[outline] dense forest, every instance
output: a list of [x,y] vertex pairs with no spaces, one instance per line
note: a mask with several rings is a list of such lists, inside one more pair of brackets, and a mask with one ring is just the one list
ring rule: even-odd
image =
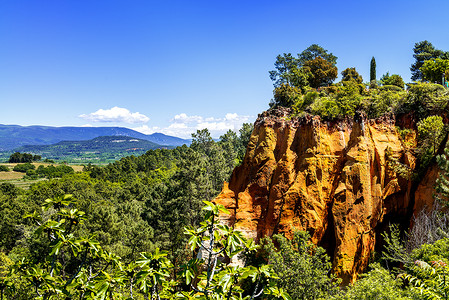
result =
[[[408,114],[415,116],[418,144],[415,150],[419,163],[418,173],[406,175],[418,178],[428,165],[437,162],[441,170],[435,191],[436,209],[415,216],[414,227],[409,231],[394,224],[383,234],[384,246],[373,258],[368,270],[353,284],[341,288],[340,280],[332,275],[330,258],[324,249],[311,243],[309,232],[297,231],[291,241],[278,234],[262,239],[258,245],[238,232],[219,222],[220,215],[228,213],[225,207],[210,202],[216,197],[236,166],[243,161],[253,127],[245,123],[238,134],[230,130],[216,142],[206,129],[193,134],[191,146],[151,150],[140,156],[128,156],[106,166],[86,165],[83,172],[63,171],[54,178],[50,176],[25,190],[6,182],[0,184],[0,299],[290,299],[449,299],[449,220],[446,210],[449,191],[447,151],[443,154],[441,144],[447,142],[447,109],[449,94],[445,79],[449,74],[449,54],[424,41],[415,44],[414,53],[415,62],[411,67],[413,83],[406,85],[399,75],[386,73],[377,81],[375,57],[371,61],[371,80],[365,83],[354,67],[343,70],[341,82],[332,83],[337,77],[336,56],[317,45],[313,45],[295,57],[290,54],[279,55],[269,77],[274,81],[274,95],[269,107],[288,107],[292,109],[292,117],[315,115],[330,121],[364,114],[373,119],[387,114],[397,116]],[[410,132],[409,128],[397,128],[406,137]],[[43,169],[29,172],[31,176],[47,172]]]

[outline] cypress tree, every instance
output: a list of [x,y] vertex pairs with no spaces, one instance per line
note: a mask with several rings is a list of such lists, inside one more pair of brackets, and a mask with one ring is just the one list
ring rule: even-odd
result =
[[372,57],[370,65],[370,82],[374,80],[375,82],[376,78],[376,62],[374,57]]

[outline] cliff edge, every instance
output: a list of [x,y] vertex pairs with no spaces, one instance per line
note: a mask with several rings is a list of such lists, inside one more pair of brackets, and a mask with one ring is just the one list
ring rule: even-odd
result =
[[[410,218],[411,214],[433,203],[432,194],[425,191],[434,186],[435,170],[430,170],[421,183],[412,183],[410,176],[417,164],[412,149],[417,145],[414,130],[406,141],[402,141],[393,116],[370,120],[358,113],[354,118],[331,122],[324,122],[318,116],[292,117],[289,109],[282,108],[268,111],[259,115],[252,134],[243,163],[235,169],[229,182],[215,201],[226,206],[232,213],[224,221],[256,240],[279,232],[291,237],[295,230],[307,230],[311,234],[313,242],[324,247],[332,257],[334,273],[342,279],[344,284],[351,282],[365,269],[374,251],[381,227],[385,227],[385,219]],[[415,194],[419,195],[420,200],[415,202]]]

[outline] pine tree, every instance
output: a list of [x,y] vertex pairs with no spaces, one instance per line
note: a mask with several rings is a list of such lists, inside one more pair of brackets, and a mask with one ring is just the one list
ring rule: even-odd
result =
[[372,57],[370,65],[370,82],[374,80],[375,82],[376,78],[376,62],[374,57]]
[[440,50],[436,49],[431,43],[426,40],[416,43],[413,49],[414,54],[413,55],[415,61],[410,68],[412,74],[411,79],[414,81],[423,80],[423,75],[420,69],[423,65],[425,61],[438,58],[442,58],[446,59],[448,54]]

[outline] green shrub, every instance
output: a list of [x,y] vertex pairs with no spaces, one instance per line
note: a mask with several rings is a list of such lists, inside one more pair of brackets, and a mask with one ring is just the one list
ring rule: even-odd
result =
[[411,256],[415,259],[413,264],[407,265],[407,271],[399,275],[404,281],[413,287],[413,290],[421,295],[422,299],[448,299],[449,291],[449,269],[447,264],[449,256],[449,238],[443,238],[431,244],[424,244],[420,247],[413,250]]
[[374,264],[370,266],[371,270],[367,273],[360,276],[362,277],[352,285],[349,286],[345,292],[337,296],[332,297],[329,299],[338,300],[404,300],[421,299],[419,293],[411,290],[402,288],[402,281],[394,278],[389,272],[378,264]]
[[353,81],[341,82],[337,87],[338,89],[335,94],[331,94],[327,96],[317,98],[310,106],[311,113],[318,115],[325,119],[330,119],[328,120],[343,118],[347,116],[353,116],[358,109],[363,109],[367,106],[361,93],[365,90],[364,86]]
[[8,172],[9,170],[9,168],[8,167],[4,165],[0,165],[0,172]]
[[398,91],[403,91],[403,88],[399,87],[395,85],[385,85],[378,88],[383,91],[395,91],[400,92]]
[[37,175],[36,174],[36,170],[32,169],[27,169],[26,171],[26,175],[29,176]]
[[381,116],[385,114],[394,113],[399,104],[406,95],[406,92],[402,90],[394,91],[396,90],[380,90],[372,89],[368,98],[366,99],[369,104],[367,111],[367,115],[371,118],[376,118]]
[[304,106],[308,106],[314,102],[319,96],[318,92],[314,91],[309,91],[311,92],[307,92],[303,97],[303,100]]
[[418,132],[419,142],[418,152],[422,154],[422,153],[427,152],[433,156],[435,155],[441,142],[443,138],[443,133],[444,125],[443,120],[441,116],[430,116],[424,119],[417,123],[418,128]]
[[297,98],[293,106],[294,112],[297,114],[303,111],[304,111],[304,109],[311,105],[315,100],[319,98],[319,93],[315,91],[309,91],[311,92],[307,92],[304,96],[300,97]]
[[340,111],[339,107],[337,103],[333,97],[319,97],[310,107],[311,113],[317,115],[321,116],[322,118],[329,119],[335,119],[339,117],[340,117]]
[[449,99],[449,92],[442,86],[437,84],[423,83],[419,82],[410,86],[407,96],[402,99],[401,100],[395,113],[407,113],[411,112],[420,118],[424,118],[430,115],[440,114],[444,112],[447,106]]
[[[401,263],[401,269],[398,277],[402,279],[403,283],[403,287],[409,287],[408,292],[417,299],[446,299],[449,294],[449,279],[448,281],[449,270],[447,266],[449,259],[449,238],[447,238],[447,232],[448,225],[446,213],[438,210],[430,212],[421,212],[415,219],[413,229],[407,235],[407,241],[404,243],[401,238],[401,234],[397,225],[390,225],[390,234],[383,234],[386,245],[386,250],[383,254],[384,260]],[[439,235],[444,237],[435,240]]]
[[278,278],[275,282],[277,286],[285,290],[294,299],[318,299],[322,297],[334,294],[338,291],[338,279],[328,275],[331,265],[329,258],[323,248],[316,246],[310,242],[310,236],[307,232],[299,231],[294,233],[294,238],[290,240],[281,235],[274,235],[271,239],[266,237],[263,241],[263,249],[268,255],[268,259],[274,270]]
[[362,94],[365,88],[362,84],[357,84],[351,80],[347,82],[343,82],[341,86],[335,96],[337,104],[339,108],[341,117],[349,116],[353,116],[356,110],[364,107],[364,98]]
[[302,98],[301,95],[301,91],[298,87],[291,86],[288,84],[281,84],[280,86],[276,87],[273,93],[274,93],[274,98],[270,103],[270,107],[276,107],[280,106],[287,107],[292,107],[298,100]]
[[325,96],[330,94],[334,94],[338,92],[338,87],[335,85],[333,84],[326,87],[323,87],[319,89],[322,94],[322,96]]
[[429,263],[435,261],[441,260],[449,264],[449,238],[444,238],[437,241],[432,244],[425,244],[418,248],[413,250],[411,255],[414,260],[420,260],[425,261]]
[[23,164],[17,164],[13,169],[13,171],[26,173],[28,169],[29,170],[31,169],[34,170],[35,168],[35,166],[30,163],[27,163]]
[[59,178],[66,174],[73,174],[74,172],[73,168],[69,166],[65,165],[54,166],[52,165],[45,167],[41,164],[37,169],[35,173],[37,175],[40,177],[45,177],[49,179],[55,178]]
[[380,80],[381,84],[385,87],[389,86],[390,87],[394,86],[399,88],[403,91],[404,87],[405,84],[401,76],[397,74],[388,75],[390,74],[388,72],[382,76]]

